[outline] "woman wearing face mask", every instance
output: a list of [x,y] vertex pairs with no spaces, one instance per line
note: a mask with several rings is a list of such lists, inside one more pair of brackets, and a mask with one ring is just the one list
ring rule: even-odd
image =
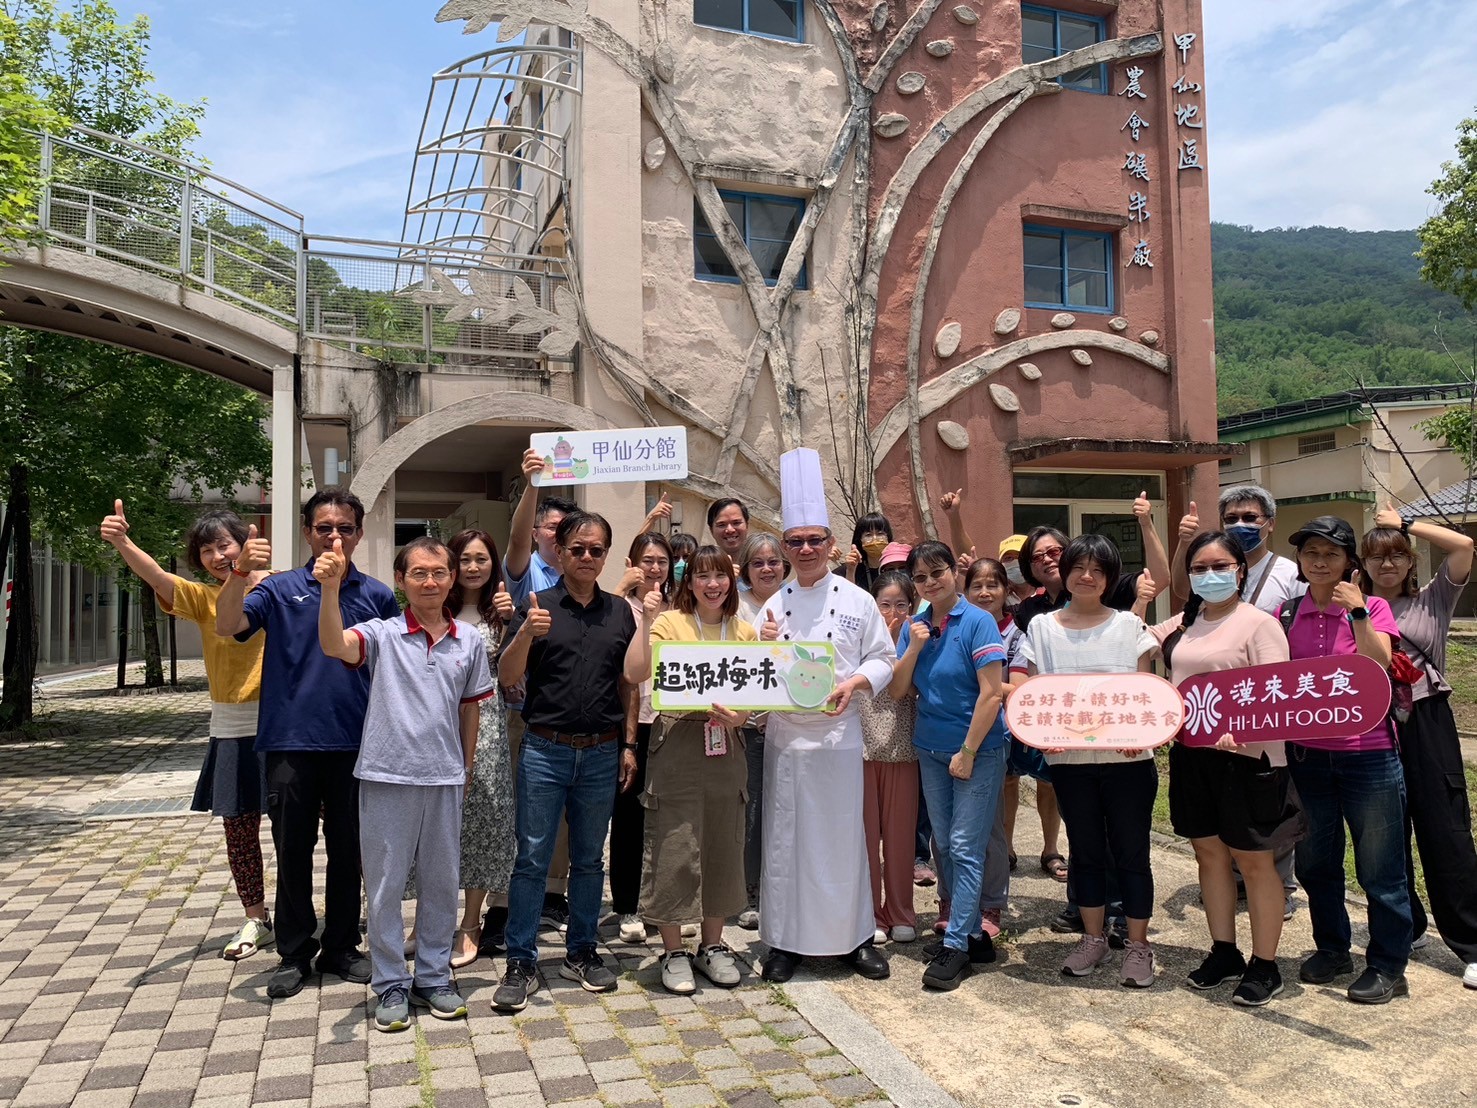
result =
[[672,565],[674,588],[680,586],[685,577],[691,559],[699,545],[695,537],[685,532],[671,534],[668,540]]
[[[1406,872],[1416,937],[1423,936],[1428,922],[1417,893],[1409,839],[1412,830],[1420,853],[1431,910],[1442,940],[1465,965],[1463,984],[1477,990],[1477,852],[1474,848],[1461,748],[1449,701],[1452,691],[1444,676],[1447,638],[1454,608],[1470,576],[1475,545],[1469,536],[1424,520],[1406,524],[1392,504],[1387,503],[1361,544],[1362,563],[1376,595],[1389,603],[1400,628],[1402,648],[1422,674],[1412,689],[1414,701],[1408,718],[1399,724],[1399,752],[1406,783],[1409,815],[1406,826]],[[1425,587],[1417,585],[1413,539],[1423,539],[1446,556]]]
[[1037,592],[1036,586],[1027,581],[1021,560],[1021,554],[1026,542],[1026,535],[1014,534],[1002,541],[999,547],[998,557],[1005,570],[1012,607],[1016,606]]
[[[765,713],[754,715],[742,730],[748,773],[748,800],[746,808],[744,864],[748,903],[737,919],[739,926],[747,930],[757,930],[759,923],[759,894],[762,857],[762,815]],[[779,539],[768,533],[751,532],[740,550],[740,580],[749,587],[739,592],[739,616],[752,625],[762,608],[780,587],[790,571],[789,562],[785,559]]]
[[[1283,889],[1274,854],[1303,838],[1305,823],[1281,742],[1257,743],[1229,733],[1219,737],[1215,747],[1190,747],[1177,742],[1170,751],[1170,813],[1175,833],[1191,840],[1197,860],[1202,898],[1212,942],[1210,953],[1188,977],[1189,986],[1206,991],[1234,978],[1239,982],[1231,1000],[1241,1006],[1261,1007],[1284,988],[1275,960],[1283,922]],[[1248,563],[1240,545],[1223,532],[1207,532],[1193,539],[1185,554],[1185,570],[1193,594],[1183,612],[1152,628],[1176,685],[1200,674],[1287,661],[1288,644],[1276,620],[1242,599]],[[1248,965],[1236,943],[1236,893],[1233,858],[1244,876],[1252,935],[1252,958]]]
[[[695,992],[694,969],[714,985],[731,989],[741,982],[737,963],[722,938],[725,919],[743,908],[742,842],[734,831],[743,818],[743,798],[747,769],[739,730],[747,723],[749,712],[736,712],[714,703],[708,713],[661,713],[653,727],[642,802],[647,809],[641,907],[644,918],[658,927],[665,951],[661,960],[663,987],[677,995]],[[649,590],[643,601],[642,622],[627,651],[625,680],[635,684],[651,673],[654,642],[758,641],[753,625],[737,617],[738,591],[731,559],[715,546],[701,546],[694,554],[668,611],[660,589]],[[701,939],[695,956],[683,947],[682,925],[700,920]],[[719,728],[721,750],[713,751],[707,729]]]
[[835,574],[843,576],[868,592],[872,591],[877,577],[880,572],[879,563],[882,554],[892,540],[893,530],[889,521],[878,512],[861,516],[854,529],[850,548],[842,565],[835,570]]
[[[617,794],[611,822],[609,876],[613,911],[619,916],[619,936],[622,942],[639,943],[646,940],[646,928],[638,912],[644,847],[644,811],[640,798],[644,786],[651,729],[656,717],[651,707],[651,688],[649,674],[640,682],[637,736],[637,771],[631,787]],[[628,562],[641,577],[626,590],[625,595],[639,624],[642,617],[644,598],[655,590],[665,599],[658,612],[667,611],[675,586],[672,576],[671,549],[666,538],[655,531],[637,535],[630,549]]]
[[[1353,972],[1350,923],[1345,900],[1345,824],[1352,840],[1358,878],[1367,898],[1369,933],[1365,972],[1347,989],[1350,1001],[1378,1005],[1409,991],[1404,974],[1414,933],[1405,866],[1405,783],[1390,721],[1384,719],[1357,739],[1305,739],[1287,746],[1290,770],[1308,818],[1308,833],[1296,851],[1296,875],[1307,894],[1316,951],[1300,965],[1300,980],[1321,986]],[[1293,659],[1362,654],[1388,670],[1400,630],[1386,600],[1364,595],[1359,586],[1358,549],[1351,525],[1336,516],[1313,518],[1291,537],[1308,593],[1285,602],[1279,613]]]

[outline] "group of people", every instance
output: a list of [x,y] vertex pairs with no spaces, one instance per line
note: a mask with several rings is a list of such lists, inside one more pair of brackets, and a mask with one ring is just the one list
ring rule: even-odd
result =
[[[222,952],[234,960],[277,944],[269,997],[296,995],[315,969],[372,985],[379,1030],[404,1030],[414,1007],[446,1020],[466,1016],[454,970],[506,953],[493,1008],[516,1013],[536,989],[539,930],[563,932],[561,975],[596,993],[617,987],[597,948],[609,840],[611,904],[623,942],[660,936],[662,986],[677,994],[740,983],[740,965],[722,937],[727,920],[757,931],[769,950],[761,976],[783,983],[806,957],[838,957],[871,979],[890,975],[881,944],[916,940],[915,878],[937,880],[940,906],[922,986],[951,990],[994,954],[1016,858],[1012,843],[1019,777],[1034,777],[1044,840],[1041,868],[1066,883],[1066,905],[1051,927],[1082,934],[1060,969],[1086,977],[1121,947],[1120,982],[1152,986],[1150,829],[1160,770],[1151,751],[1034,749],[1008,733],[1003,706],[1032,676],[1147,672],[1160,663],[1176,685],[1200,674],[1325,655],[1365,654],[1393,673],[1397,710],[1356,740],[1308,737],[1287,744],[1227,733],[1212,747],[1171,746],[1169,817],[1195,849],[1211,948],[1187,984],[1205,990],[1235,981],[1234,1003],[1261,1006],[1283,989],[1275,958],[1294,878],[1306,892],[1316,950],[1298,968],[1303,981],[1323,984],[1354,972],[1343,863],[1346,826],[1368,904],[1370,942],[1349,999],[1378,1004],[1404,992],[1408,953],[1429,939],[1413,866],[1412,831],[1435,924],[1477,989],[1477,862],[1444,668],[1446,631],[1474,554],[1469,537],[1383,508],[1363,539],[1337,517],[1316,518],[1291,537],[1291,559],[1272,552],[1277,503],[1258,486],[1226,489],[1209,528],[1190,505],[1171,558],[1154,529],[1147,498],[1134,502],[1146,566],[1129,573],[1109,539],[1039,526],[980,557],[960,518],[962,490],[941,498],[951,540],[902,544],[877,514],[858,520],[848,552],[834,541],[817,454],[797,449],[782,457],[782,533],[751,531],[747,506],[729,498],[709,508],[710,543],[662,529],[672,507],[663,496],[630,544],[617,590],[599,587],[616,538],[606,518],[526,486],[503,554],[484,530],[415,539],[396,554],[393,590],[353,566],[365,509],[347,489],[320,488],[301,510],[308,563],[274,575],[269,544],[229,511],[202,514],[186,537],[190,562],[212,585],[173,576],[131,542],[121,501],[101,530],[168,611],[201,625],[212,706],[210,744],[194,805],[223,817],[229,863],[246,918]],[[655,643],[762,641],[830,644],[836,683],[821,710],[754,713],[714,703],[701,712],[654,711],[650,677]],[[278,860],[274,910],[268,913],[258,832],[266,811]],[[311,881],[320,821],[328,858],[321,940]],[[1184,609],[1156,626],[1144,624],[1149,602],[1169,587]],[[1416,582],[1414,538],[1446,555],[1428,583]],[[1252,925],[1249,961],[1236,942],[1238,884]],[[360,951],[361,888],[367,901],[368,954]],[[414,930],[403,931],[402,900],[416,901]],[[528,478],[543,464],[531,449],[522,460]]]

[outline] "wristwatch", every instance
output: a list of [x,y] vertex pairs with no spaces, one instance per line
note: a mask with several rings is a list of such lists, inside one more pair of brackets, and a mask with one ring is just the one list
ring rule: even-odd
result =
[[233,561],[230,564],[230,570],[233,575],[243,578],[250,578],[250,571],[243,571],[238,568],[237,562]]
[[639,746],[635,743],[630,743],[622,742],[619,749],[623,750],[636,751]]
[[1354,621],[1362,621],[1368,618],[1368,611],[1366,607],[1361,607],[1350,610],[1349,614],[1349,618]]

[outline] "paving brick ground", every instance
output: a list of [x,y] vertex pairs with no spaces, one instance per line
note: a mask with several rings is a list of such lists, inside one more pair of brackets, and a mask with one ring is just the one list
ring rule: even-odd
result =
[[[489,1000],[502,963],[479,962],[459,976],[473,1013],[465,1022],[439,1023],[423,1016],[413,1030],[393,1036],[372,1031],[369,990],[331,978],[285,1001],[268,1002],[264,986],[275,960],[270,950],[241,963],[225,962],[218,954],[240,919],[219,824],[199,814],[117,819],[106,814],[132,798],[186,799],[205,744],[208,707],[197,664],[181,667],[194,692],[115,697],[104,677],[50,686],[41,710],[74,734],[33,743],[0,745],[0,1107],[68,1104],[106,1108],[278,1104],[532,1108],[543,1104],[751,1108],[887,1104],[880,1090],[795,1011],[784,992],[747,975],[738,990],[702,989],[690,999],[664,993],[651,947],[610,944],[603,952],[622,972],[619,990],[599,997],[557,977],[557,945],[546,947],[543,987],[519,1017],[494,1015]],[[271,889],[271,840],[263,829]]]

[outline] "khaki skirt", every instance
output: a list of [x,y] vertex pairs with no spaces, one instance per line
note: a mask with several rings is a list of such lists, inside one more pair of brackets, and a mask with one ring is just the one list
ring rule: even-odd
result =
[[695,713],[691,718],[658,717],[652,728],[642,802],[645,809],[641,916],[654,926],[693,923],[707,917],[727,917],[742,911],[748,903],[743,864],[747,770],[743,740],[734,729],[727,732],[727,753],[711,757],[705,754],[705,716]]

